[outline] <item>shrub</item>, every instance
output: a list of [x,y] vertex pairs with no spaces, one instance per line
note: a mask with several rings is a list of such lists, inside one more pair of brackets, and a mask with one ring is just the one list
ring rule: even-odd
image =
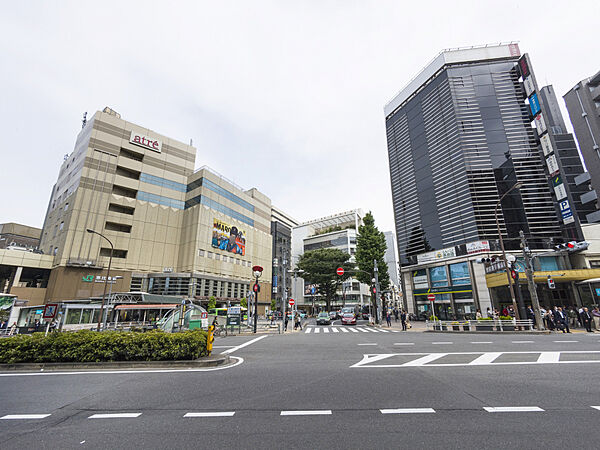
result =
[[499,319],[502,320],[511,320],[514,318],[510,316],[499,316]]
[[42,333],[35,333],[31,335],[19,335],[8,338],[0,339],[0,363],[14,363],[79,362],[143,361],[192,360],[207,355],[206,346],[206,332],[199,330],[171,334],[160,331],[153,331],[145,333],[120,332],[116,331],[98,332],[84,330],[71,333],[52,333],[47,336]]
[[493,319],[489,317],[485,317],[485,318],[476,319],[479,321],[490,321]]

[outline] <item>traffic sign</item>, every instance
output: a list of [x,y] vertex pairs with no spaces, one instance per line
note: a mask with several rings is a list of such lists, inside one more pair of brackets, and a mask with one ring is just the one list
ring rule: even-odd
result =
[[339,267],[336,271],[337,275],[342,276],[344,275],[344,269],[341,267]]
[[294,299],[290,299],[289,301],[289,305],[292,306],[295,304],[295,300]]
[[428,300],[433,302],[434,300],[435,302],[435,294],[428,294],[427,298]]
[[46,304],[44,310],[43,315],[43,319],[45,320],[49,320],[54,319],[58,311],[58,304],[53,303]]
[[253,291],[255,292],[259,292],[260,290],[259,284],[257,283],[253,285]]
[[208,318],[208,314],[205,310],[204,312],[201,312],[201,319],[206,319]]

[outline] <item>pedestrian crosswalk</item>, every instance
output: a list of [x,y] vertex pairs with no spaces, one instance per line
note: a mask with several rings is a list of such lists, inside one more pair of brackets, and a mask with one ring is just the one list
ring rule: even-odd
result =
[[395,333],[401,332],[399,330],[395,330],[377,329],[372,327],[360,326],[333,326],[329,327],[315,326],[310,326],[305,329],[304,334],[339,333]]

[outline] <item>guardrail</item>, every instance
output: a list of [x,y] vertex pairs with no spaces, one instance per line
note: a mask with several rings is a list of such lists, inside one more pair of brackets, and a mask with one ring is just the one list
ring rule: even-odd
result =
[[514,331],[534,331],[534,326],[533,321],[528,319],[529,320],[474,320],[452,321],[426,321],[426,326],[427,330],[436,331]]

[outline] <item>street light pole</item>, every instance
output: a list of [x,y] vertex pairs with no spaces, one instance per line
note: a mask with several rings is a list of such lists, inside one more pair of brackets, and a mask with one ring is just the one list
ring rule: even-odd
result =
[[253,332],[256,333],[257,331],[257,320],[258,312],[257,314],[258,303],[259,281],[259,277],[262,275],[263,269],[261,266],[255,266],[252,268],[256,281],[254,287],[255,298],[254,311],[254,319]]
[[503,260],[505,265],[505,269],[507,278],[512,302],[515,313],[516,319],[519,320],[520,316],[515,297],[515,294],[512,282],[512,278],[510,272],[507,259],[502,236],[500,229],[499,221],[498,216],[498,209],[503,199],[513,190],[522,187],[522,182],[517,182],[499,199],[496,205],[495,210],[495,218],[501,249]]
[[107,237],[102,234],[89,228],[85,230],[89,233],[96,234],[103,238],[110,244],[111,248],[108,265],[106,278],[105,280],[103,293],[100,312],[97,327],[97,331],[100,331],[104,312],[105,299],[106,295],[108,281],[110,276],[110,271],[113,254],[114,247],[111,241]]

